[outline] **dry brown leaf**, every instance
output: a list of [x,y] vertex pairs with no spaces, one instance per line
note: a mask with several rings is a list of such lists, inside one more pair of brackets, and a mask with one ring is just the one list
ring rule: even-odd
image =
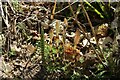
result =
[[80,37],[80,32],[78,28],[75,33],[74,42],[74,46],[75,46],[79,43]]
[[64,18],[64,23],[67,27],[68,26],[68,22],[66,18]]
[[99,36],[103,37],[107,35],[108,27],[107,25],[103,24],[102,25],[98,27],[97,31],[97,35],[101,35]]
[[68,54],[73,54],[73,47],[69,44],[65,44],[65,53]]
[[71,61],[75,61],[74,60],[76,61],[77,59],[77,62],[82,55],[83,55],[80,51],[80,50],[74,48],[69,44],[65,44],[65,48],[64,52],[65,54],[65,58]]
[[27,51],[30,53],[34,53],[36,51],[36,47],[35,47],[32,45],[28,45],[27,47]]

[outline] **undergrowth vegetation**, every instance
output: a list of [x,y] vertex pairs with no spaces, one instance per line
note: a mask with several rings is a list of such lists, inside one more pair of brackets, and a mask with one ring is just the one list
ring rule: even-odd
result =
[[[71,2],[61,3],[55,2],[51,3],[39,2],[19,2],[16,0],[11,2],[2,2],[2,8],[3,29],[2,33],[4,36],[2,43],[3,43],[1,60],[4,67],[2,69],[2,79],[7,79],[11,78],[17,80],[15,79],[29,80],[27,79],[34,80],[90,80],[107,80],[116,79],[120,78],[120,59],[117,55],[118,45],[116,38],[116,34],[117,36],[116,30],[111,27],[111,24],[114,19],[115,10],[117,3],[105,2],[87,2],[86,0],[83,2]],[[1,68],[1,63],[0,66]]]

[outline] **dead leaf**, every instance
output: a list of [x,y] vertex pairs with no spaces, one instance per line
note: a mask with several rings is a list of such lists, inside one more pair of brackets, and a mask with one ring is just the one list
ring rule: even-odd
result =
[[107,34],[108,29],[108,25],[106,24],[101,24],[103,25],[99,26],[96,33],[98,34],[96,34],[98,38],[98,35],[101,39],[101,37],[105,37]]
[[83,55],[80,51],[80,50],[74,48],[69,44],[65,44],[65,51],[64,49],[66,59],[71,60],[69,61],[74,61],[75,60],[76,61],[77,59],[77,62],[82,55]]
[[80,37],[80,32],[78,28],[75,33],[74,42],[74,46],[75,46],[79,43]]
[[36,51],[36,47],[35,47],[32,45],[28,45],[27,47],[27,51],[30,53],[34,53]]
[[69,44],[65,44],[65,53],[68,54],[73,54],[73,47]]
[[64,23],[67,27],[68,26],[68,22],[66,18],[64,18]]

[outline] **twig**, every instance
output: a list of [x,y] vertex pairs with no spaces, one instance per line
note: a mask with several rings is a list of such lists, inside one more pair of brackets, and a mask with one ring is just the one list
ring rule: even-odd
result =
[[[60,10],[53,14],[55,15],[65,10],[65,9],[69,8],[69,5],[67,6],[64,8]],[[74,1],[74,2],[70,4],[71,5],[75,4],[78,0]]]
[[90,25],[92,32],[92,33],[94,36],[97,43],[96,35],[95,32],[94,27],[93,27],[89,17],[87,12],[86,11],[84,7],[84,5],[82,5],[83,10],[88,20],[89,25]]

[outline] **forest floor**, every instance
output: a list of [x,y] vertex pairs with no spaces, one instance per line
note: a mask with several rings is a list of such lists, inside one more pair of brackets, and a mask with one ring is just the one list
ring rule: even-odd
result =
[[[120,71],[119,66],[119,62],[116,62],[116,58],[114,57],[114,53],[117,49],[117,43],[115,38],[116,32],[112,26],[115,25],[114,18],[114,12],[113,7],[117,5],[111,3],[112,7],[109,7],[110,3],[91,3],[91,5],[88,3],[81,3],[77,2],[70,3],[42,2],[19,2],[3,2],[1,7],[2,21],[2,33],[0,33],[0,47],[2,47],[1,51],[0,64],[0,79],[7,80],[19,79],[26,80],[54,80],[68,79],[72,80],[87,79],[103,79],[105,78],[110,79],[119,75]],[[104,9],[100,7],[104,7],[105,10],[99,12],[99,9]],[[95,6],[98,5],[100,6]]]

